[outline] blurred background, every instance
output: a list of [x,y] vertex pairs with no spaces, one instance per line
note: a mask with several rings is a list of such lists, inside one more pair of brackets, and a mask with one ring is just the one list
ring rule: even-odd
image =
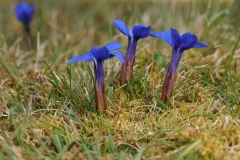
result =
[[[34,3],[36,7],[34,18],[31,24],[32,34],[36,51],[37,49],[37,34],[39,33],[39,42],[42,53],[39,58],[44,57],[50,62],[62,55],[66,56],[64,62],[72,56],[87,52],[92,46],[97,45],[101,46],[110,41],[120,41],[123,45],[123,51],[126,52],[127,40],[114,26],[112,22],[116,18],[124,20],[129,28],[136,24],[150,25],[153,31],[160,31],[167,30],[171,27],[178,29],[180,33],[191,32],[197,35],[200,41],[203,41],[209,44],[210,48],[220,45],[223,48],[228,48],[232,46],[238,36],[240,19],[239,14],[239,10],[240,2],[232,0],[136,0],[132,1],[122,0],[101,0],[97,1],[89,0],[70,0],[66,1],[46,0],[36,1],[30,0],[29,3]],[[1,14],[0,15],[0,33],[12,51],[16,46],[25,47],[23,43],[24,29],[15,17],[14,11],[15,5],[22,1],[10,0],[1,0],[0,5]],[[143,50],[150,52],[157,51],[167,46],[159,40],[146,39],[144,42],[140,41],[140,46],[143,46]]]
[[[36,10],[34,19],[31,24],[33,36],[36,36],[38,31],[43,39],[43,41],[47,39],[55,45],[59,45],[67,41],[73,45],[77,44],[81,46],[87,42],[90,46],[98,44],[102,46],[105,42],[115,38],[119,33],[113,26],[112,21],[117,18],[125,21],[128,27],[138,24],[151,25],[153,31],[167,30],[171,27],[177,28],[182,33],[189,31],[198,35],[201,39],[208,40],[215,44],[223,43],[222,40],[227,40],[228,42],[237,35],[232,34],[238,32],[239,18],[238,10],[240,2],[232,0],[136,0],[132,1],[122,0],[101,0],[97,1],[89,0],[71,0],[65,1],[47,0],[35,1],[31,0],[27,2],[36,4]],[[22,35],[21,31],[22,27],[20,23],[15,19],[14,10],[15,5],[22,1],[15,1],[1,0],[0,5],[1,12],[0,23],[0,33],[11,43],[13,42]]]

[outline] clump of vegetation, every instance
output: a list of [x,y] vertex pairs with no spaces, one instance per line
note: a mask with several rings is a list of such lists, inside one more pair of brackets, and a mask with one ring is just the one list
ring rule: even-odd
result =
[[[34,18],[31,22],[32,50],[28,49],[21,31],[23,27],[16,18],[14,11],[16,3],[2,0],[0,8],[4,16],[1,16],[0,67],[0,159],[65,159],[239,159],[239,141],[240,137],[239,116],[240,97],[239,92],[239,34],[237,17],[239,10],[235,8],[239,2],[215,1],[144,1],[130,2],[104,1],[98,2],[70,0],[57,2],[52,1],[36,2]],[[121,86],[118,81],[122,64],[115,59],[108,60],[104,65],[105,74],[107,109],[104,114],[99,114],[94,111],[96,104],[94,98],[94,67],[87,63],[79,63],[74,66],[66,64],[71,57],[88,52],[91,47],[97,45],[102,46],[110,41],[116,41],[121,43],[126,52],[128,43],[125,37],[115,29],[113,20],[117,18],[123,19],[130,26],[137,24],[151,25],[153,31],[168,30],[171,26],[178,29],[180,33],[190,31],[198,36],[199,40],[208,43],[208,48],[200,50],[188,50],[181,58],[181,64],[178,68],[178,75],[175,81],[175,88],[168,103],[164,104],[161,98],[162,85],[167,65],[171,56],[171,47],[150,38],[139,41],[137,49],[133,76],[129,84]]]

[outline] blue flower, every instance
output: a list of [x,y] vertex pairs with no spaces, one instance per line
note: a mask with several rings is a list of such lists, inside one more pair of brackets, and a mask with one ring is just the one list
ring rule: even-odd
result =
[[135,60],[135,55],[137,44],[139,39],[143,38],[147,38],[148,36],[153,35],[155,35],[155,33],[153,33],[151,34],[151,28],[150,26],[138,25],[133,26],[132,30],[126,27],[125,23],[121,20],[117,19],[113,21],[113,22],[116,28],[122,33],[128,37],[128,47],[127,52],[124,59],[125,59],[125,62],[122,67],[120,78],[120,83],[123,84],[127,82],[131,79],[133,71],[133,67]]
[[35,5],[30,5],[26,2],[21,2],[23,3],[18,3],[20,4],[16,5],[15,10],[15,12],[17,19],[25,25],[28,25],[32,20],[35,9]]
[[173,89],[174,81],[176,77],[176,71],[177,69],[183,52],[192,48],[201,48],[208,47],[208,45],[207,44],[202,42],[198,42],[198,37],[190,32],[184,33],[181,37],[178,31],[176,29],[170,28],[170,31],[158,32],[156,32],[150,35],[157,38],[160,38],[172,47],[172,55],[170,63],[167,69],[167,70],[164,81],[162,91],[162,100],[166,103],[171,96],[173,91]]
[[140,38],[144,38],[148,37],[151,31],[151,27],[149,26],[139,25],[135,25],[132,29],[132,31],[128,30],[130,29],[126,27],[125,22],[124,22],[121,20],[117,19],[113,21],[113,22],[117,29],[125,35],[132,40],[135,39],[135,40],[139,40]]
[[110,42],[105,45],[105,46],[101,48],[97,46],[95,46],[88,52],[82,55],[71,58],[68,62],[69,64],[74,63],[80,61],[85,61],[87,62],[92,61],[94,62],[95,76],[95,98],[97,106],[97,110],[98,108],[102,113],[106,108],[107,104],[106,103],[106,99],[104,89],[105,91],[104,82],[104,75],[103,64],[104,60],[106,60],[115,56],[119,59],[122,64],[124,61],[124,57],[122,52],[120,51],[116,51],[123,47],[121,45],[121,44],[117,42]]
[[168,71],[168,75],[169,75],[171,70],[173,70],[174,75],[175,73],[177,68],[181,57],[183,52],[192,48],[201,48],[208,47],[208,45],[207,44],[202,42],[198,42],[198,37],[195,35],[189,32],[185,33],[181,36],[177,30],[173,28],[170,28],[170,31],[159,32],[151,33],[151,36],[162,39],[163,41],[172,46],[172,59],[171,57],[170,67]]

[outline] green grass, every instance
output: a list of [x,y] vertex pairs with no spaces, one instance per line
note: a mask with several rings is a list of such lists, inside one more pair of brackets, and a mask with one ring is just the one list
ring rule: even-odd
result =
[[[240,108],[240,94],[239,25],[239,4],[237,0],[232,2],[213,0],[177,1],[173,0],[143,1],[79,1],[75,0],[63,1],[55,1],[47,0],[36,2],[36,11],[34,19],[31,25],[33,37],[33,50],[28,51],[25,43],[22,25],[16,19],[14,15],[14,6],[18,1],[1,0],[0,35],[0,159],[108,159],[228,159],[240,159],[240,124],[239,120]],[[93,67],[92,63],[79,63],[68,66],[67,61],[73,56],[87,52],[95,45],[101,46],[110,41],[117,41],[123,44],[122,52],[126,53],[127,45],[127,39],[114,27],[112,21],[116,18],[124,20],[128,27],[141,23],[152,26],[152,31],[167,30],[172,26],[182,33],[189,31],[197,35],[200,41],[208,43],[209,47],[205,49],[192,49],[184,53],[180,63],[173,96],[168,104],[163,104],[160,98],[165,68],[170,59],[171,48],[161,40],[150,38],[140,40],[137,49],[136,63],[134,69],[134,76],[129,86],[119,86],[118,79],[121,67],[120,63],[114,58],[105,62],[105,80],[108,104],[108,109],[103,115],[95,112],[94,90],[93,85],[94,78]]]

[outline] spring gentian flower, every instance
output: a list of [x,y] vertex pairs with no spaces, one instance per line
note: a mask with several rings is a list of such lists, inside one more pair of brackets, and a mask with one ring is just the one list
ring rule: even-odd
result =
[[34,12],[35,10],[35,6],[34,4],[30,5],[26,2],[22,2],[22,3],[17,4],[15,8],[15,13],[18,20],[24,25],[26,33],[27,43],[30,50],[31,48],[31,39],[30,22],[32,21]]
[[94,62],[95,76],[95,86],[94,84],[95,90],[95,99],[97,107],[97,111],[99,108],[100,112],[102,112],[106,109],[107,105],[106,97],[105,94],[104,89],[105,91],[104,80],[104,75],[103,64],[104,60],[106,60],[112,57],[116,56],[120,61],[122,64],[124,61],[124,57],[122,52],[120,51],[116,51],[118,50],[122,47],[120,43],[116,42],[108,42],[104,47],[100,48],[98,46],[94,46],[91,50],[91,51],[79,56],[76,56],[72,58],[68,61],[69,64],[74,63],[80,61],[92,61]]
[[176,77],[176,71],[177,69],[183,52],[192,48],[203,48],[208,46],[207,44],[202,42],[198,42],[198,37],[190,32],[184,33],[181,37],[178,31],[176,29],[170,28],[170,31],[160,32],[156,32],[150,36],[152,36],[158,38],[160,38],[172,47],[172,55],[170,63],[168,66],[163,84],[162,91],[162,99],[164,103],[168,101],[172,94],[174,85],[174,81]]
[[21,2],[23,3],[19,3],[17,6],[16,4],[15,11],[17,19],[25,25],[28,25],[32,20],[35,9],[35,5],[30,5],[26,2]]
[[[149,36],[151,32],[151,28],[150,26],[138,25],[133,26],[132,30],[126,27],[125,23],[121,20],[117,19],[113,21],[113,22],[116,28],[122,33],[128,37],[128,46],[127,53],[124,58],[124,63],[123,63],[120,77],[120,81],[121,85],[131,80],[133,71],[133,67],[135,60],[135,55],[137,44],[139,39],[148,37]],[[152,33],[152,35],[155,35],[155,33]]]

